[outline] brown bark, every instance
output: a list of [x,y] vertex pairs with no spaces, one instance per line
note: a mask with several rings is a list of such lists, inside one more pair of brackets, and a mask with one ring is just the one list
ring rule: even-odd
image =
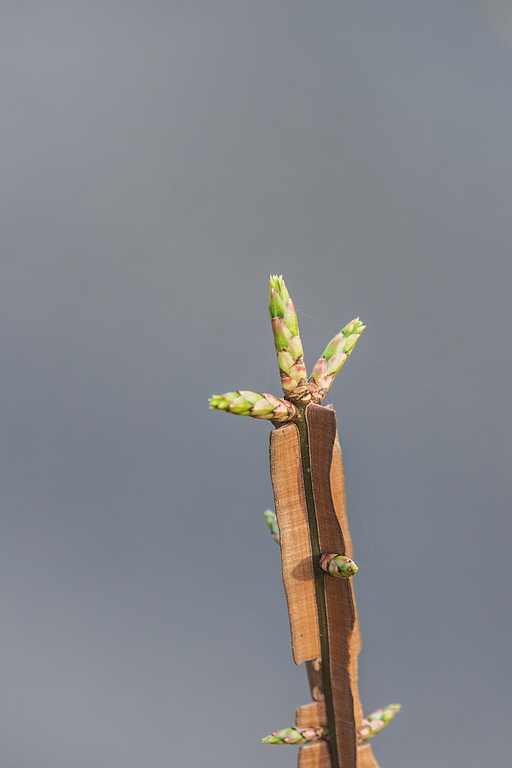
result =
[[289,611],[294,663],[308,662],[308,676],[315,701],[297,709],[296,725],[300,727],[325,725],[330,733],[327,741],[299,747],[299,768],[379,768],[368,743],[357,747],[356,730],[361,725],[362,711],[358,690],[357,657],[362,646],[351,579],[338,579],[323,572],[318,565],[320,553],[332,553],[353,556],[351,540],[347,522],[342,458],[337,434],[336,417],[333,410],[310,404],[298,424],[287,424],[271,433],[270,456],[271,474],[281,541],[283,579]]

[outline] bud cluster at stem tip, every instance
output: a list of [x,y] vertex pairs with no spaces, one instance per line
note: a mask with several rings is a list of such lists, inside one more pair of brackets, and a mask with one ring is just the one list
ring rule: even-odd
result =
[[300,419],[303,408],[310,402],[320,404],[331,386],[336,375],[352,352],[359,337],[365,327],[357,317],[349,323],[329,342],[322,356],[316,363],[308,381],[298,326],[297,314],[287,289],[282,275],[271,275],[269,283],[269,310],[283,391],[286,399],[277,398],[270,394],[241,390],[213,396],[209,399],[210,408],[236,414],[249,416],[283,424],[290,421]]
[[308,388],[307,375],[303,354],[302,343],[300,338],[296,311],[287,289],[282,275],[272,275],[269,282],[269,311],[284,396],[294,401],[310,402],[311,396]]

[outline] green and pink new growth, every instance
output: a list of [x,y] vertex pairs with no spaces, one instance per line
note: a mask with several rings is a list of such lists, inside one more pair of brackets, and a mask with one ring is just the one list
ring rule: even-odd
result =
[[[306,745],[321,742],[329,744],[329,758],[317,756],[310,764],[307,757],[303,766],[328,766],[342,768],[336,738],[335,714],[333,708],[329,662],[321,660],[329,657],[329,641],[325,613],[325,596],[321,576],[347,582],[358,570],[356,563],[344,554],[338,554],[319,549],[319,542],[314,499],[311,488],[310,443],[308,428],[308,413],[322,402],[341,368],[352,352],[365,327],[357,317],[351,321],[330,341],[308,378],[299,331],[296,311],[282,276],[270,276],[269,289],[269,310],[284,398],[280,398],[268,393],[240,390],[212,396],[209,400],[210,409],[271,421],[277,429],[292,423],[298,429],[302,467],[298,471],[302,476],[307,498],[306,502],[311,541],[315,555],[315,584],[319,621],[323,622],[320,632],[321,644],[321,657],[306,663],[321,666],[326,695],[315,696],[317,707],[325,698],[326,720],[316,724],[309,722],[307,727],[284,728],[262,739],[265,743]],[[400,704],[392,704],[363,718],[361,708],[356,732],[352,731],[352,743],[361,745],[385,727],[400,709]],[[281,544],[279,527],[274,512],[266,509],[265,517],[272,536],[277,543]],[[378,766],[375,760],[366,752],[360,766]],[[359,766],[359,758],[353,753],[350,764]],[[346,706],[351,706],[353,694],[349,693]],[[359,746],[358,751],[370,748]],[[285,474],[289,469],[281,468]]]

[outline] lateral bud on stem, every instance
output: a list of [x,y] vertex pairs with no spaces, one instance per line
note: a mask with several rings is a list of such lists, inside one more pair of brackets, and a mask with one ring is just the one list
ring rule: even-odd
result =
[[364,742],[370,739],[388,725],[401,708],[401,704],[391,704],[386,707],[375,711],[362,720],[363,727],[357,732],[359,742]]
[[350,578],[358,571],[358,567],[356,563],[348,557],[332,553],[330,554],[322,554],[319,563],[320,567],[328,574],[340,578]]
[[210,409],[229,412],[238,415],[247,415],[259,419],[269,420],[281,423],[285,423],[291,420],[296,414],[296,407],[287,400],[277,398],[268,393],[258,393],[246,390],[240,390],[233,392],[228,392],[221,395],[214,395],[209,399]]
[[268,527],[273,539],[279,545],[281,544],[279,527],[278,526],[276,514],[269,509],[267,509],[264,513]]

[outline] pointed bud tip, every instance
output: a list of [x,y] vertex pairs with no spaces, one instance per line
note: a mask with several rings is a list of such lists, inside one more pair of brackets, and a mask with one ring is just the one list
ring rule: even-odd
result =
[[346,336],[354,334],[361,334],[366,327],[360,320],[359,317],[355,318],[342,329],[341,333]]
[[286,287],[284,279],[282,274],[280,275],[270,275],[269,286],[269,294],[272,295],[272,290],[274,290],[285,303],[290,297]]

